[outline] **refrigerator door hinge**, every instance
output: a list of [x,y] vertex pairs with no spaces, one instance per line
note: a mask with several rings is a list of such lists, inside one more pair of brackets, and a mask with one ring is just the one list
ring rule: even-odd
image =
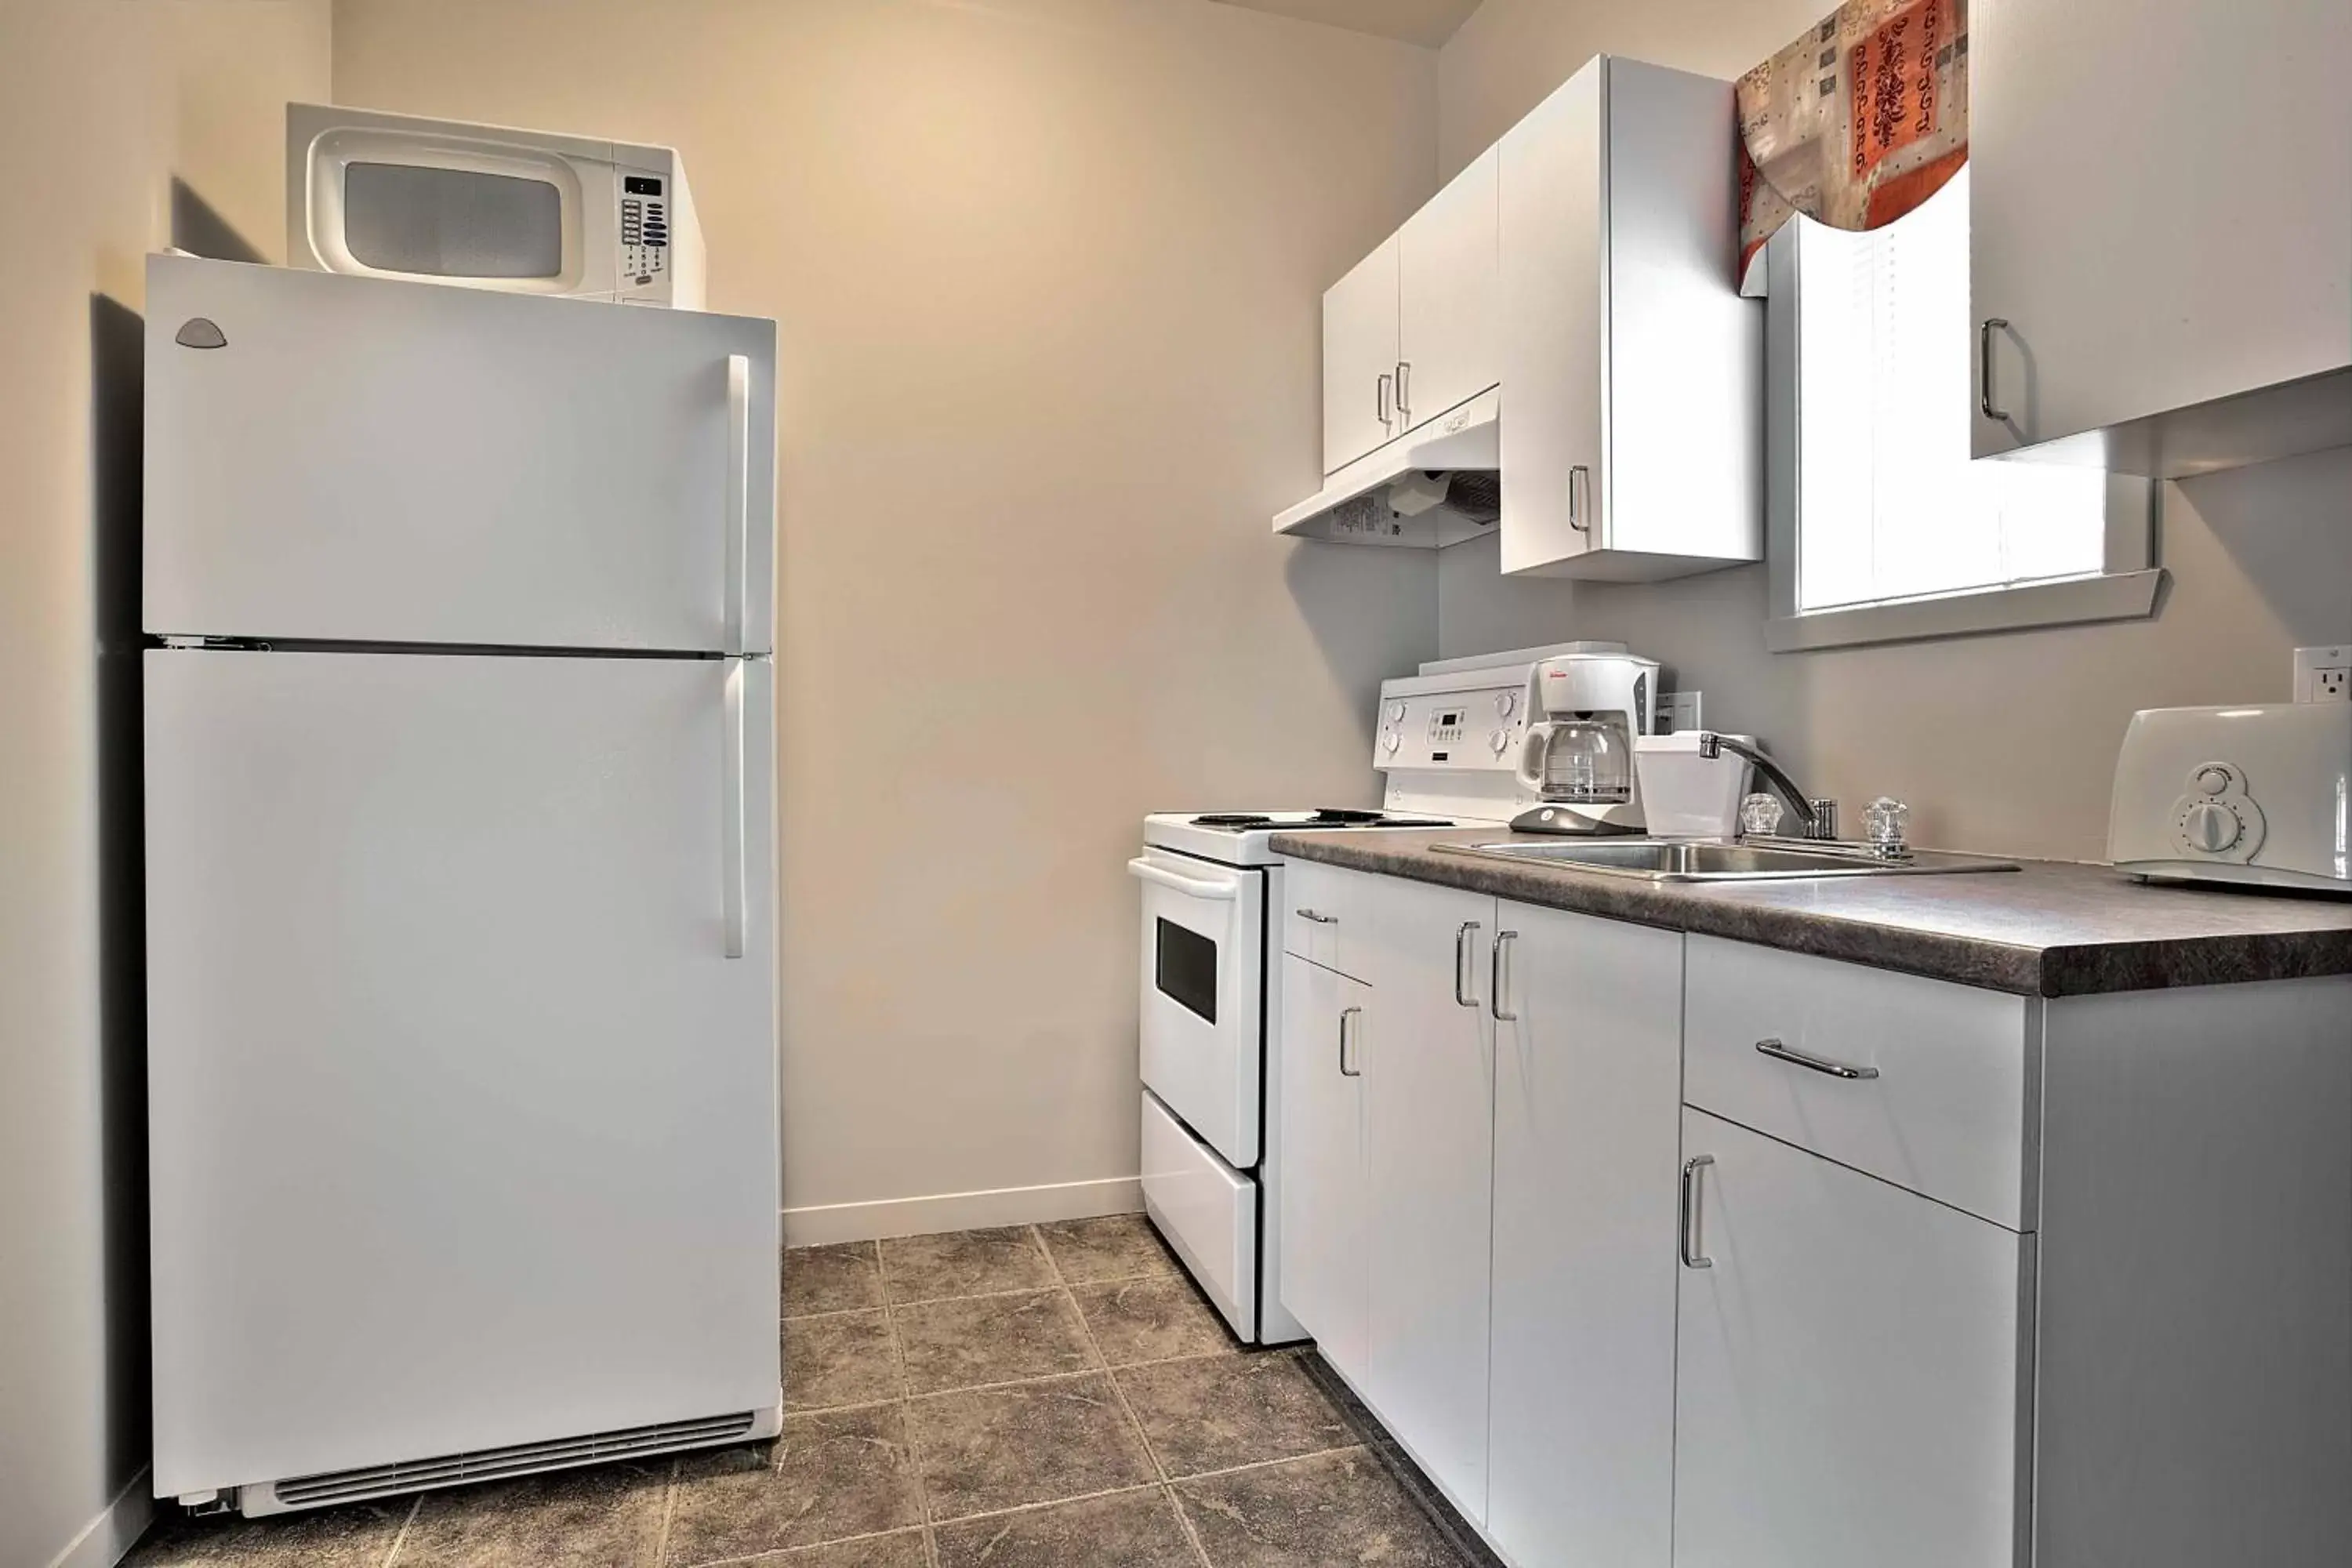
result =
[[175,1500],[188,1514],[197,1517],[226,1513],[236,1509],[238,1501],[238,1489],[232,1487],[225,1489],[209,1489],[180,1495]]
[[172,649],[199,649],[259,651],[269,651],[272,645],[261,639],[242,637],[201,636],[164,635],[156,638],[160,647]]

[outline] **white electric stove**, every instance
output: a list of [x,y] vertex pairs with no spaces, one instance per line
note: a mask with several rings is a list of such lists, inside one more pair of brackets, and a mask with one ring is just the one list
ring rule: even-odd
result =
[[1307,1337],[1279,1301],[1278,1072],[1271,1050],[1280,1037],[1279,930],[1285,870],[1270,842],[1279,832],[1393,832],[1462,826],[1503,827],[1525,805],[1513,769],[1525,731],[1529,668],[1536,659],[1570,651],[1623,651],[1619,644],[1576,643],[1424,665],[1418,675],[1384,683],[1373,732],[1371,765],[1385,777],[1382,808],[1158,813],[1145,818],[1142,851],[1128,866],[1141,887],[1140,1016],[1142,1183],[1149,1215],[1242,1340],[1277,1344]]

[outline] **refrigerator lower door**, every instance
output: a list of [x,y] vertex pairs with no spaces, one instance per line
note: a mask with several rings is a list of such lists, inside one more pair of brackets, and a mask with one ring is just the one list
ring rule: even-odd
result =
[[[501,1449],[748,1414],[772,1431],[780,1395],[776,1290],[779,1235],[772,670],[763,661],[156,650],[145,655],[155,1489],[162,1496],[402,1466],[381,1490],[410,1489],[449,1456],[478,1456],[470,1474],[498,1473]],[[278,1507],[320,1492],[268,1489]]]
[[175,257],[152,257],[147,284],[143,626],[151,634],[385,643],[772,652],[775,327],[772,321]]

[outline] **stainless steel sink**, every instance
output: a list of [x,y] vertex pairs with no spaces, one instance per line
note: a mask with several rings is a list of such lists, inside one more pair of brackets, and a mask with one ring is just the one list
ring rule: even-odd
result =
[[1444,851],[1665,882],[1711,882],[2010,871],[2020,869],[2015,862],[1955,853],[1924,850],[1909,851],[1901,858],[1881,858],[1864,847],[1825,844],[1817,846],[1767,845],[1718,840],[1612,839],[1545,841],[1517,840],[1434,846]]

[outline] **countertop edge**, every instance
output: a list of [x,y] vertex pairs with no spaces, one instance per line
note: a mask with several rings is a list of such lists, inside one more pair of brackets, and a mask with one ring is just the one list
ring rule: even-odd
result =
[[2044,1000],[2221,984],[2352,975],[2352,929],[2225,933],[2033,945],[1876,921],[1850,914],[1710,900],[1683,887],[1432,852],[1428,844],[1278,834],[1270,846],[1280,856],[1370,874],[1393,876],[1573,912],[1743,942]]

